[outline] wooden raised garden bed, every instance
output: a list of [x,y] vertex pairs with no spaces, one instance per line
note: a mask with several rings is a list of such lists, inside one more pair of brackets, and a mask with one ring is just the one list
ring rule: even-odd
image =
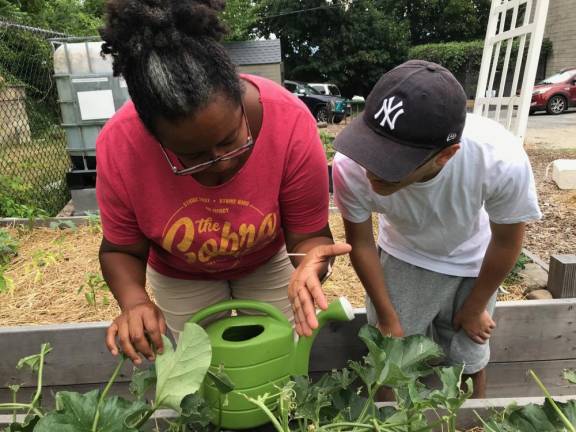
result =
[[[521,404],[531,401],[528,397],[541,397],[541,392],[526,372],[531,369],[535,371],[553,396],[576,397],[576,389],[562,379],[562,370],[576,368],[576,299],[534,301],[498,302],[496,310],[497,331],[492,340],[492,354],[488,372],[488,395],[491,399],[476,401],[468,401],[466,405],[481,411],[490,406],[500,406],[514,400]],[[44,394],[48,396],[60,390],[86,391],[102,385],[107,381],[117,362],[108,352],[104,344],[104,334],[108,322],[0,328],[0,344],[2,351],[0,358],[0,402],[8,402],[10,397],[7,384],[24,384],[18,396],[26,399],[33,391],[35,380],[28,371],[17,371],[14,366],[20,358],[37,352],[42,342],[50,342],[54,349],[46,360],[44,372]],[[322,330],[316,341],[311,354],[310,371],[313,376],[345,366],[348,360],[359,360],[365,353],[364,345],[356,336],[360,327],[367,321],[363,309],[357,309],[355,319],[348,323],[331,323]],[[126,366],[113,388],[113,393],[126,395],[132,368]],[[468,427],[474,422],[472,412],[464,408],[459,419],[462,427]],[[10,421],[9,417],[3,416],[5,422]]]

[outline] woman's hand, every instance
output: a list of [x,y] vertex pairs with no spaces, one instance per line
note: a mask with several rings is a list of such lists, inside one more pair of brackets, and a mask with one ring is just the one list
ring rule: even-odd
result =
[[119,351],[116,341],[116,337],[118,337],[120,348],[123,353],[132,360],[135,365],[140,365],[143,361],[138,353],[143,354],[150,362],[155,359],[155,351],[162,354],[163,348],[163,344],[161,335],[166,333],[166,325],[164,317],[159,308],[150,300],[146,300],[126,308],[123,311],[112,323],[107,331],[106,338],[106,344],[111,353],[115,356],[118,355]]
[[328,264],[332,257],[349,253],[351,249],[350,245],[342,243],[327,245],[319,245],[309,250],[306,255],[296,268],[291,278],[288,290],[288,296],[293,308],[295,324],[295,328],[298,334],[308,336],[312,335],[313,330],[318,327],[318,322],[316,316],[316,306],[322,309],[326,309],[328,305],[326,298],[321,287],[320,277],[326,272]]

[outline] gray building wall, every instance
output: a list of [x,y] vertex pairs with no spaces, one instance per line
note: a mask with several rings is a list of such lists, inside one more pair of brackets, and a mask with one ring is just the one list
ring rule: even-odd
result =
[[549,38],[552,42],[552,53],[548,56],[546,68],[546,76],[549,76],[564,68],[571,67],[576,67],[576,0],[550,0],[545,32],[545,37]]
[[277,63],[275,64],[251,65],[244,65],[238,66],[239,72],[244,73],[251,74],[264,77],[274,81],[282,85],[281,63]]

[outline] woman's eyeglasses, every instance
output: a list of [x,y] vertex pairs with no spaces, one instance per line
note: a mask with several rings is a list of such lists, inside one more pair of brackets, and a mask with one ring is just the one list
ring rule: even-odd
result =
[[181,169],[179,169],[172,161],[163,146],[160,145],[162,153],[167,161],[173,173],[179,176],[192,174],[200,172],[220,162],[229,160],[237,157],[251,150],[254,145],[249,123],[245,111],[244,104],[242,104],[242,113],[248,132],[248,136],[246,144],[236,149],[226,153],[214,159]]

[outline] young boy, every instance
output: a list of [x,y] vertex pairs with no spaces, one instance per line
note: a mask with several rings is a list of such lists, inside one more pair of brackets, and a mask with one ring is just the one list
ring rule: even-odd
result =
[[[343,215],[347,241],[352,246],[351,261],[366,291],[368,321],[386,334],[397,336],[416,334],[431,334],[444,349],[449,362],[465,365],[464,373],[473,378],[475,398],[485,396],[485,367],[489,360],[489,339],[495,327],[492,317],[497,289],[515,263],[520,252],[526,222],[541,218],[530,163],[520,141],[495,121],[473,115],[466,115],[466,96],[461,86],[449,71],[434,63],[412,59],[382,76],[369,95],[364,113],[339,134],[334,144],[338,153],[333,164],[335,202]],[[373,211],[379,214],[379,232],[377,246],[374,241],[371,217]]]

